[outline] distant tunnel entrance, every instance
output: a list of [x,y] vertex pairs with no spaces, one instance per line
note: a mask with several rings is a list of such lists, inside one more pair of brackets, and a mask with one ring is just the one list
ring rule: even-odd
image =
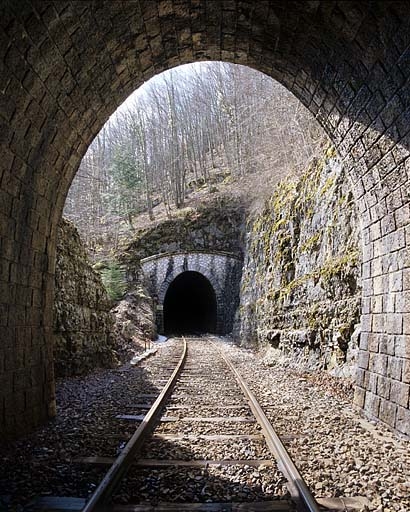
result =
[[164,301],[164,329],[166,334],[190,334],[215,333],[217,324],[217,304],[215,291],[208,279],[198,272],[190,271],[186,271],[177,276],[169,286]]

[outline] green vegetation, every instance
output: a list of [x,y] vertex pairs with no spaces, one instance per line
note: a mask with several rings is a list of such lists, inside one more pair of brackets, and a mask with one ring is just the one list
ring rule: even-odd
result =
[[321,278],[323,282],[327,282],[334,276],[341,273],[346,268],[357,265],[359,260],[359,254],[358,250],[354,249],[347,252],[342,256],[335,259],[331,259],[327,260],[321,269],[315,272],[317,278]]
[[329,190],[334,184],[335,182],[335,178],[333,177],[329,177],[324,184],[319,193],[319,194],[321,197],[326,194]]
[[93,265],[93,269],[96,271],[101,273],[102,270],[107,269],[107,262],[103,261],[98,261]]
[[104,286],[110,299],[114,301],[117,301],[122,299],[127,289],[124,269],[120,267],[117,263],[111,262],[106,265],[101,271],[101,275]]
[[318,249],[323,235],[322,231],[318,231],[317,233],[305,241],[300,250],[302,252],[300,253],[310,252],[314,251]]

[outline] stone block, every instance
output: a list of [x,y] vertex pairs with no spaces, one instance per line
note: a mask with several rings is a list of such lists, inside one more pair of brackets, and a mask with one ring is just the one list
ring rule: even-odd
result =
[[405,359],[403,360],[402,373],[402,381],[405,383],[410,383],[410,359]]
[[405,268],[403,271],[403,290],[410,290],[410,268]]
[[394,355],[394,336],[392,336],[388,334],[383,334],[385,335],[381,335],[379,342],[379,352],[383,354],[386,354],[392,356]]
[[402,379],[403,362],[406,360],[400,358],[394,357],[388,357],[387,376],[392,379],[399,381]]
[[369,336],[371,336],[371,333],[363,332],[360,334],[359,343],[359,348],[362,350],[368,350],[369,340]]
[[384,274],[379,276],[375,276],[373,279],[373,291],[375,295],[381,295],[385,293],[387,289],[387,282],[388,284],[387,278]]
[[[374,259],[373,261],[369,261],[362,264],[362,279],[367,279],[371,277],[371,268],[373,264]],[[373,271],[375,270],[372,270],[372,274],[375,275],[377,275],[378,274]]]
[[386,330],[389,334],[397,334],[399,335],[403,333],[403,315],[399,313],[387,313]]
[[370,354],[369,366],[369,370],[381,375],[387,375],[387,366],[388,356],[384,354],[378,354]]
[[373,417],[378,417],[379,415],[379,411],[380,403],[381,399],[373,393],[367,391],[365,396],[364,409],[366,413]]
[[360,368],[357,368],[356,373],[356,384],[362,388],[367,388],[367,385],[365,384],[367,372],[364,370]]
[[380,313],[384,312],[383,303],[384,305],[384,296],[382,295],[376,295],[372,297],[371,302],[372,307],[371,312],[374,313]]
[[370,297],[363,297],[362,300],[362,313],[364,314],[368,314],[370,313],[371,299]]
[[379,343],[380,335],[378,334],[372,333],[368,333],[368,347],[367,349],[371,352],[375,352],[375,353],[379,352]]
[[[402,315],[403,319],[403,334],[408,335],[410,335],[410,313],[405,313]],[[410,344],[410,340],[408,343]],[[409,351],[410,353],[410,348]]]
[[26,408],[25,400],[25,396],[24,392],[19,390],[20,391],[15,391],[11,394],[4,396],[4,404],[5,410],[7,415],[18,414],[23,414]]
[[392,252],[403,248],[406,247],[406,242],[405,229],[401,228],[388,235],[389,240],[388,242],[388,246]]
[[367,332],[371,332],[372,330],[372,316],[374,315],[368,314],[362,314],[361,317],[361,325],[362,331]]
[[364,406],[365,401],[366,391],[360,387],[356,386],[354,394],[354,400],[353,400],[355,405],[361,408],[365,407]]
[[383,274],[382,260],[383,259],[379,257],[374,259],[370,261],[371,267],[372,277],[378,276]]
[[27,369],[15,370],[13,373],[13,391],[19,391],[24,390],[30,386],[30,370],[28,367]]
[[3,426],[4,432],[3,436],[4,434],[5,439],[15,437],[15,436],[20,434],[21,430],[15,414],[13,412],[7,413],[8,409],[4,406],[5,413],[4,418],[4,428]]
[[380,420],[392,427],[394,427],[396,419],[396,412],[397,406],[393,403],[385,399],[381,399],[380,403],[379,416]]
[[396,420],[395,427],[397,431],[407,436],[410,436],[410,410],[406,408],[402,407],[397,407]]
[[395,295],[395,312],[400,313],[406,313],[409,311],[410,305],[410,292],[408,291],[403,291],[405,292],[397,293]]
[[381,231],[383,236],[387,234],[395,231],[396,227],[395,221],[395,217],[391,214],[385,214],[381,221]]
[[[11,372],[2,372],[0,375],[0,397],[8,395],[11,395],[13,391],[13,373]],[[2,398],[0,398],[0,403],[1,405]]]
[[388,239],[387,241],[388,236],[385,236],[373,242],[373,254],[375,258],[378,257],[384,256],[388,251]]
[[380,345],[380,352],[381,352],[390,356],[394,356],[394,351],[395,337],[390,334],[385,334],[387,335],[383,336],[383,341]]
[[401,292],[403,289],[403,274],[401,270],[389,274],[388,281],[388,288],[389,292]]
[[370,226],[370,239],[372,242],[377,239],[381,237],[381,226],[380,221],[378,221]]
[[363,246],[362,256],[363,262],[366,262],[372,260],[374,256],[374,251],[373,244],[370,243]]
[[390,397],[390,382],[391,382],[389,378],[379,375],[378,374],[377,381],[377,390],[376,394],[379,396],[384,398],[388,400]]
[[394,212],[395,221],[396,225],[398,228],[407,226],[410,216],[410,208],[409,204],[405,204],[399,208]]
[[369,371],[367,374],[366,385],[367,383],[366,389],[372,393],[376,395],[377,393],[377,385],[378,375]]
[[[373,299],[373,281],[372,277],[367,279],[363,279],[362,282],[362,289],[363,297],[369,299],[369,300]],[[367,313],[364,310],[363,313]]]
[[383,295],[383,309],[382,307],[383,312],[390,313],[394,313],[395,311],[395,294],[391,293]]
[[403,407],[408,408],[409,404],[410,385],[403,383],[398,381],[392,380],[390,390],[390,399],[394,402]]
[[395,355],[399,357],[408,358],[410,358],[410,341],[407,335],[399,335],[394,337],[395,345]]
[[374,333],[382,333],[386,332],[386,315],[381,313],[377,313],[372,315],[372,329]]
[[358,360],[358,367],[363,369],[367,370],[369,366],[369,352],[361,350],[359,351]]
[[[397,266],[396,255],[390,254],[386,254],[381,258],[382,264],[382,273],[386,274],[397,269]],[[387,292],[387,290],[384,291]]]

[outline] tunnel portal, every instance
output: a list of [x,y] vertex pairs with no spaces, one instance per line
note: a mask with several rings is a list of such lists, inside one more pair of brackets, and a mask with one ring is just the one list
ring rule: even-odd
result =
[[177,276],[170,284],[165,297],[164,304],[164,330],[166,334],[192,334],[215,333],[217,324],[217,302],[215,292],[209,280],[198,272],[192,271],[185,271]]

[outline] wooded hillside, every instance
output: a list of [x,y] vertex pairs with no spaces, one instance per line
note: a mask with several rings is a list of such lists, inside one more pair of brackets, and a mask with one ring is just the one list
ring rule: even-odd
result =
[[254,181],[258,194],[266,180],[248,180],[249,175],[267,173],[277,179],[302,168],[315,151],[323,135],[316,121],[297,99],[279,84],[264,74],[243,66],[216,62],[183,66],[164,73],[149,81],[125,102],[110,119],[93,142],[83,160],[67,199],[65,215],[75,223],[88,244],[92,246],[99,243],[98,238],[110,238],[111,245],[116,245],[119,233],[133,230],[138,216],[145,211],[151,220],[160,214],[170,217],[177,210],[188,204],[192,193],[201,190],[205,193],[218,191],[229,185],[240,187],[240,181],[245,179],[246,194]]

